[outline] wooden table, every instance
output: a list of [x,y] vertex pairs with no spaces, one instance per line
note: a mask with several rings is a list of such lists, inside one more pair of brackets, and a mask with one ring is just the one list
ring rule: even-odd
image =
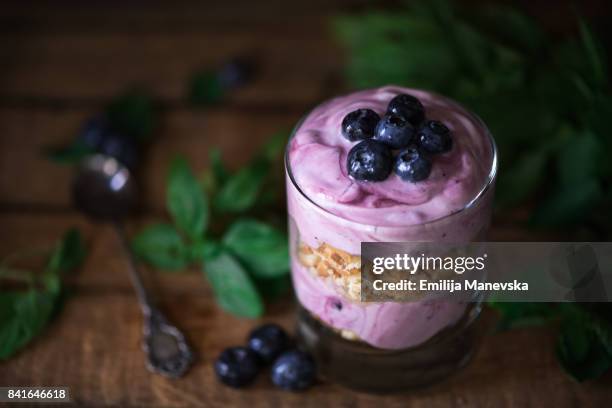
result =
[[[184,155],[197,170],[206,167],[208,148],[218,145],[236,167],[244,163],[271,133],[291,126],[313,104],[339,91],[337,78],[341,76],[342,54],[327,35],[326,15],[346,9],[349,2],[317,0],[297,5],[287,1],[258,2],[235,0],[210,7],[200,3],[184,8],[164,3],[152,6],[147,2],[120,4],[69,2],[70,7],[59,7],[54,3],[36,7],[28,2],[3,5],[0,17],[0,256],[26,246],[49,245],[69,226],[78,226],[87,238],[89,255],[82,269],[68,282],[71,294],[61,314],[42,336],[8,362],[0,363],[0,385],[68,385],[77,404],[89,406],[297,406],[403,406],[426,407],[467,406],[604,406],[612,400],[609,378],[580,386],[561,373],[553,354],[554,331],[542,327],[488,335],[473,364],[449,380],[433,388],[404,395],[380,397],[356,393],[328,383],[298,395],[275,390],[264,375],[254,387],[239,392],[219,385],[214,377],[210,363],[225,346],[242,343],[247,332],[257,323],[228,316],[215,306],[210,289],[199,270],[156,276],[162,303],[171,318],[185,330],[198,355],[198,363],[184,379],[172,381],[151,374],[145,369],[140,348],[141,318],[125,269],[126,264],[111,228],[90,223],[73,210],[68,200],[71,169],[47,161],[40,153],[42,148],[71,140],[82,120],[96,111],[113,96],[135,82],[144,84],[167,109],[159,137],[151,150],[143,174],[146,213],[130,225],[131,231],[164,214],[164,182],[167,164],[176,153]],[[263,65],[256,82],[230,96],[224,104],[205,110],[193,110],[184,101],[186,81],[196,68],[213,65],[244,52],[259,54]],[[520,213],[498,217],[492,238],[510,240],[529,239],[526,232],[515,225]],[[275,321],[291,328],[293,321],[291,300],[270,305],[263,321]]]

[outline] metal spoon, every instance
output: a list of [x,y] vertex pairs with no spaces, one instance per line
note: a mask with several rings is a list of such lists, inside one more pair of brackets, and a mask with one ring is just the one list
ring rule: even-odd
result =
[[129,261],[129,274],[137,295],[140,306],[144,316],[144,335],[143,348],[148,358],[147,365],[150,371],[172,378],[178,378],[186,372],[193,361],[193,354],[183,334],[174,326],[170,324],[162,313],[155,307],[151,298],[144,285],[124,230],[122,220],[134,210],[137,199],[135,182],[128,169],[111,156],[95,155],[84,160],[73,184],[73,199],[77,208],[95,220],[111,222],[114,226]]

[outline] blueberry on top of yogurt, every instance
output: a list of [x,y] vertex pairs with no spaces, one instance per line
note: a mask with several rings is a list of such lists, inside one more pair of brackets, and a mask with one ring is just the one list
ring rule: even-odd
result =
[[392,169],[392,155],[387,146],[374,140],[364,140],[356,145],[349,151],[348,156],[347,169],[350,176],[357,180],[368,181],[381,181],[387,178]]
[[389,113],[400,116],[411,123],[412,125],[417,126],[425,119],[425,111],[424,107],[418,98],[408,94],[399,94],[390,100],[387,110],[387,113]]
[[376,128],[374,139],[389,146],[390,148],[399,149],[408,146],[412,141],[414,134],[414,128],[410,122],[401,116],[393,114],[387,114],[379,122]]
[[426,179],[430,174],[432,166],[431,160],[421,151],[413,146],[401,151],[398,155],[395,164],[395,172],[403,181],[417,182]]
[[421,148],[428,152],[433,154],[440,153],[444,153],[450,151],[452,147],[452,140],[449,129],[441,122],[433,120],[430,120],[423,123],[419,129],[417,135],[417,141]]
[[380,119],[379,115],[371,109],[358,109],[347,114],[344,118],[341,125],[342,133],[343,136],[350,141],[355,141],[367,139],[373,137],[376,126]]

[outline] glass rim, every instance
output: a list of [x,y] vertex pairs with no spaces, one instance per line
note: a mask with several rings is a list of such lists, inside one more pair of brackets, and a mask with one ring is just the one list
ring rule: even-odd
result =
[[[440,222],[449,218],[463,213],[475,207],[492,187],[496,179],[499,165],[497,145],[488,127],[478,115],[467,109],[462,105],[454,100],[444,97],[459,106],[481,126],[490,144],[491,152],[491,164],[489,172],[482,186],[470,201],[469,201],[461,208],[446,215],[423,222],[411,224],[394,226],[384,226],[382,227],[349,219],[341,216],[329,210],[312,199],[304,192],[294,178],[289,160],[289,147],[296,133],[299,129],[312,110],[302,116],[291,132],[285,148],[284,159],[285,172],[294,187],[299,193],[303,197],[310,203],[330,217],[336,218],[350,224],[354,224],[363,227],[372,227],[393,229],[394,228],[405,228],[423,226]],[[430,93],[439,95],[431,91]]]

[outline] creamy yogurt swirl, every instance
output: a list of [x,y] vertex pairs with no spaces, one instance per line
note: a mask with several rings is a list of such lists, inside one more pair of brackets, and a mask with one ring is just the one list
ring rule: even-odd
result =
[[[380,88],[362,91],[333,99],[320,105],[311,112],[300,125],[289,144],[288,159],[294,180],[305,195],[321,207],[348,220],[379,226],[402,226],[419,224],[440,218],[463,209],[481,190],[491,170],[492,153],[491,144],[486,129],[479,120],[455,102],[433,93],[420,90],[389,86]],[[415,183],[403,181],[393,173],[383,182],[366,182],[353,180],[347,173],[347,157],[349,150],[357,143],[346,140],[341,134],[341,122],[346,115],[356,109],[369,108],[383,116],[390,100],[399,93],[408,93],[419,98],[424,106],[427,119],[441,121],[450,129],[453,139],[453,149],[445,154],[433,156],[432,172],[426,180]]]

